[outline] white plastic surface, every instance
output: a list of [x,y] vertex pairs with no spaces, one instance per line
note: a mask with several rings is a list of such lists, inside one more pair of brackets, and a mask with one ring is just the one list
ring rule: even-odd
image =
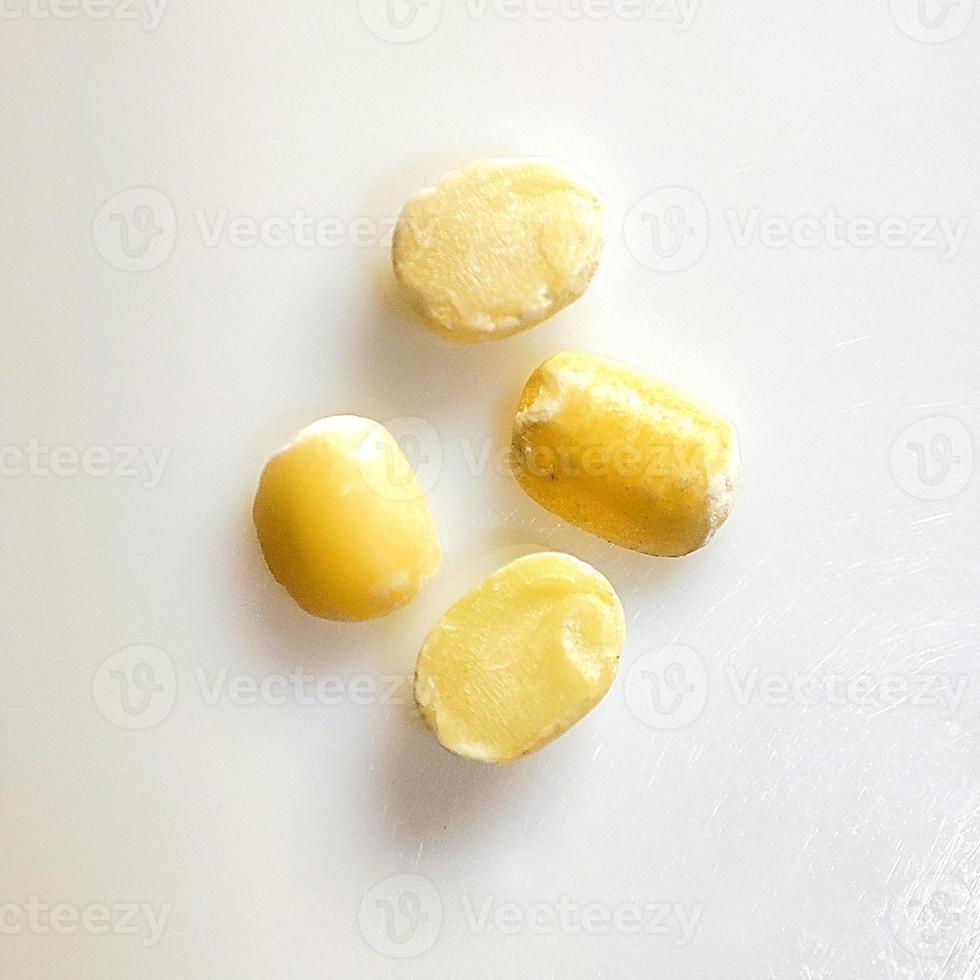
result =
[[[0,330],[0,975],[79,980],[322,980],[326,978],[971,980],[980,968],[980,644],[978,479],[972,457],[980,442],[980,16],[972,3],[563,0],[401,1],[308,0],[82,4],[6,0],[0,26]],[[498,470],[515,401],[528,373],[550,353],[573,346],[624,359],[712,401],[740,426],[745,478],[734,516],[708,549],[683,561],[658,561],[607,547],[544,513]],[[428,628],[458,595],[510,557],[535,548],[567,549],[606,572],[625,602],[630,634],[621,674],[608,699],[574,731],[535,757],[505,769],[481,768],[445,754],[413,713],[406,679]],[[491,154],[554,156],[588,175],[608,198],[611,236],[597,279],[584,299],[533,331],[492,345],[453,347],[410,320],[393,299],[386,238],[402,201],[456,165]],[[341,412],[392,421],[430,487],[446,560],[433,586],[402,614],[374,624],[341,627],[306,618],[267,575],[249,524],[250,499],[264,459],[306,423]]]

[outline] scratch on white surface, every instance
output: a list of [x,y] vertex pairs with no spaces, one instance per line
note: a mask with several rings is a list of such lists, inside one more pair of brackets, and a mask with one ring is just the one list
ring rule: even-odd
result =
[[877,711],[868,716],[869,720],[873,720],[886,713],[896,708],[901,707],[913,701],[914,695],[910,694],[907,698],[900,700],[896,700],[887,704]]
[[811,350],[811,353],[819,353],[846,347],[869,340],[870,335],[864,335],[848,339],[824,346],[818,347]]
[[967,964],[968,974],[967,972],[966,980],[976,980],[977,977],[980,977],[980,950],[978,950],[971,962]]
[[644,788],[644,793],[651,788],[658,774],[667,751],[667,746],[664,744],[658,757],[655,762],[649,779]]
[[711,180],[716,179],[722,179],[728,177],[742,174],[759,168],[762,165],[758,163],[749,163],[739,166],[734,169],[715,174],[707,174],[705,178]]
[[980,731],[980,724],[974,728],[964,731],[957,735],[953,740],[954,743],[958,742],[965,738],[971,738],[971,741]]
[[908,404],[904,403],[900,406],[903,412],[919,412],[954,409],[958,411],[962,412],[965,404],[961,401],[943,400],[937,400]]
[[837,411],[838,415],[858,410],[872,405],[881,400],[880,397],[873,397],[842,408]]
[[944,815],[941,820],[940,826],[928,853],[924,867],[931,867],[933,863],[933,855],[938,848],[948,821]]
[[839,643],[831,649],[829,653],[823,657],[808,669],[808,673],[812,675],[817,673],[835,656],[844,652],[849,641],[863,628],[869,623],[870,617],[866,616],[862,616],[845,631]]
[[[816,674],[836,655],[841,652],[842,648],[840,644],[830,650],[830,652],[807,670],[806,673],[811,676]],[[845,639],[855,631],[856,627],[845,634]]]
[[897,869],[901,859],[901,851],[896,849],[896,855],[892,865],[885,877],[885,881],[886,883],[891,881]]
[[[950,839],[943,855],[941,864],[937,875],[945,875],[948,869],[961,832],[957,831]],[[944,819],[944,826],[946,821]]]
[[941,523],[956,515],[951,511],[933,515],[909,522],[909,527],[929,526]]
[[698,627],[704,626],[721,605],[733,597],[745,588],[754,572],[763,565],[771,561],[777,556],[788,550],[788,548],[780,548],[764,556],[749,567],[739,579],[737,583],[706,611],[698,621]]

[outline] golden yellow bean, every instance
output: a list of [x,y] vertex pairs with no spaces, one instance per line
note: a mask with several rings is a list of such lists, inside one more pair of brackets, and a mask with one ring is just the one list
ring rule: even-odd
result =
[[333,620],[365,620],[384,616],[407,604],[436,572],[441,558],[435,528],[426,501],[409,464],[391,434],[377,422],[354,416],[339,416],[325,419],[301,431],[295,440],[271,458],[263,471],[253,506],[253,516],[263,553],[271,572],[303,609],[315,616]]
[[539,504],[578,527],[625,548],[657,556],[682,556],[703,547],[730,515],[740,477],[740,456],[736,431],[729,422],[707,406],[624,365],[586,353],[564,352],[546,360],[531,376],[522,394],[513,429],[512,462],[519,485]]

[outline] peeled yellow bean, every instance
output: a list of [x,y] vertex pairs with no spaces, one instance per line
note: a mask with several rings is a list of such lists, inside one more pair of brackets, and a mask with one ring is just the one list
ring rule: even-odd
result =
[[581,528],[628,549],[659,556],[682,556],[703,547],[723,524],[732,510],[740,477],[740,457],[736,432],[729,422],[707,406],[624,365],[586,353],[565,352],[548,359],[532,375],[524,389],[514,423],[512,460],[517,480],[526,493],[548,510]]
[[264,556],[273,575],[307,613],[330,620],[365,620],[384,616],[407,604],[436,572],[441,558],[435,528],[428,507],[409,464],[391,434],[377,422],[352,415],[326,418],[301,431],[295,440],[270,459],[262,473],[252,512]]
[[480,161],[447,175],[436,188],[427,189],[404,206],[394,233],[393,260],[396,277],[413,298],[424,321],[443,336],[466,343],[504,337],[540,323],[580,297],[587,288],[598,264],[605,238],[604,205],[582,179],[552,162],[503,158]]
[[419,655],[415,678],[415,698],[424,719],[444,747],[468,759],[496,763],[513,761],[542,747],[576,724],[603,698],[615,677],[624,641],[625,627],[622,607],[610,583],[591,566],[567,555],[543,552],[520,558],[491,575],[483,584],[458,601],[432,630]]

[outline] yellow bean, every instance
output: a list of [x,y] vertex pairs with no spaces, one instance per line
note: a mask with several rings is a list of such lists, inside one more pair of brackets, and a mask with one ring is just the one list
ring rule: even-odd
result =
[[252,512],[263,553],[271,572],[303,609],[315,616],[333,620],[365,620],[384,616],[407,604],[436,572],[441,558],[435,528],[426,502],[409,463],[391,434],[377,422],[354,416],[329,417],[301,431],[296,439],[269,460],[262,474]]
[[522,394],[513,429],[512,460],[517,480],[526,493],[551,512],[581,528],[622,547],[657,556],[683,556],[704,546],[730,515],[740,477],[740,454],[734,426],[712,409],[668,386],[621,364],[586,353],[566,352],[549,358],[531,376]]
[[413,299],[424,321],[435,331],[452,340],[472,342],[504,337],[540,323],[580,297],[588,287],[599,261],[605,237],[605,210],[595,191],[565,168],[542,160],[491,159],[477,162],[446,176],[437,187],[422,192],[404,207],[394,232],[393,261],[396,277]]
[[591,566],[564,554],[542,553],[521,557],[490,576],[482,585],[458,601],[433,629],[420,652],[415,677],[415,698],[424,719],[444,747],[461,756],[483,762],[509,762],[543,747],[579,721],[604,697],[616,675],[626,630],[622,606],[610,583]]

